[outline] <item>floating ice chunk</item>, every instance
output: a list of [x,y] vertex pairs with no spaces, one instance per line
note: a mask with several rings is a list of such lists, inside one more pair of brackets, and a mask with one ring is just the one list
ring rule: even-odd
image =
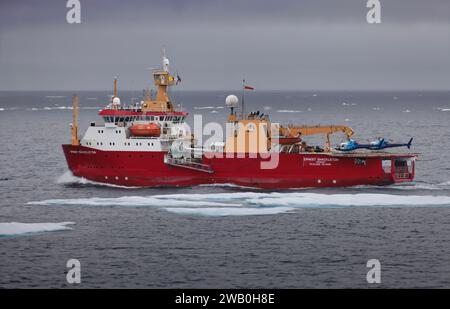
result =
[[27,234],[34,233],[46,232],[68,230],[72,229],[67,225],[72,225],[76,223],[72,222],[48,223],[27,223],[11,222],[9,223],[0,223],[0,236],[6,236]]

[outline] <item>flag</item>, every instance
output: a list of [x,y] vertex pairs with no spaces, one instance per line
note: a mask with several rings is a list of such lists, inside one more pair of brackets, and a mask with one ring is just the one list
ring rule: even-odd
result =
[[244,87],[245,90],[254,90],[254,87],[246,85]]

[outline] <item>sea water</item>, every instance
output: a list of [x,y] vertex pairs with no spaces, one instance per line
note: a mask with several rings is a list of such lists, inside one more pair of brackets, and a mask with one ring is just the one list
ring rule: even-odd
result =
[[[368,287],[366,261],[377,258],[382,264],[382,287],[450,287],[450,92],[250,92],[246,97],[246,109],[269,113],[273,122],[309,125],[349,125],[357,132],[355,139],[364,142],[381,137],[404,143],[414,136],[412,151],[420,153],[416,166],[416,183],[383,187],[362,186],[347,188],[272,190],[239,187],[232,184],[198,186],[186,188],[130,188],[100,184],[72,176],[67,168],[60,144],[70,142],[71,92],[0,92],[0,287],[66,287],[66,261],[73,258],[81,262],[82,287],[228,288]],[[223,123],[229,111],[224,106],[224,98],[233,91],[215,92],[173,92],[172,99],[191,114],[203,114],[203,124],[212,121]],[[100,121],[96,113],[108,103],[109,92],[80,92],[80,129],[81,135],[91,121]],[[130,102],[139,92],[120,93],[122,102]],[[323,145],[323,138],[310,137],[309,143]],[[332,141],[337,145],[341,136]]]

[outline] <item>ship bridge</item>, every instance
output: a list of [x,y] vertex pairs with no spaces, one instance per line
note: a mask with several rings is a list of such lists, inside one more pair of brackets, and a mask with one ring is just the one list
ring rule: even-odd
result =
[[185,122],[186,117],[189,116],[187,112],[178,111],[166,112],[162,112],[148,111],[138,110],[130,108],[131,109],[104,109],[99,112],[99,116],[101,116],[106,123],[125,123],[137,121],[147,121],[168,122],[176,124]]

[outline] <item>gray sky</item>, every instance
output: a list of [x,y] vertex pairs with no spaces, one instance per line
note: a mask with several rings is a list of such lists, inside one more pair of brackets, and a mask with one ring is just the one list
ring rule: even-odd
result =
[[450,0],[382,0],[382,23],[375,25],[366,23],[366,0],[180,0],[81,0],[81,25],[66,24],[66,0],[0,0],[0,90],[97,90],[110,89],[114,75],[119,75],[121,89],[141,89],[150,83],[150,68],[160,65],[162,47],[166,48],[173,69],[178,71],[183,80],[179,90],[210,90],[239,88],[243,77],[260,90],[450,90]]

